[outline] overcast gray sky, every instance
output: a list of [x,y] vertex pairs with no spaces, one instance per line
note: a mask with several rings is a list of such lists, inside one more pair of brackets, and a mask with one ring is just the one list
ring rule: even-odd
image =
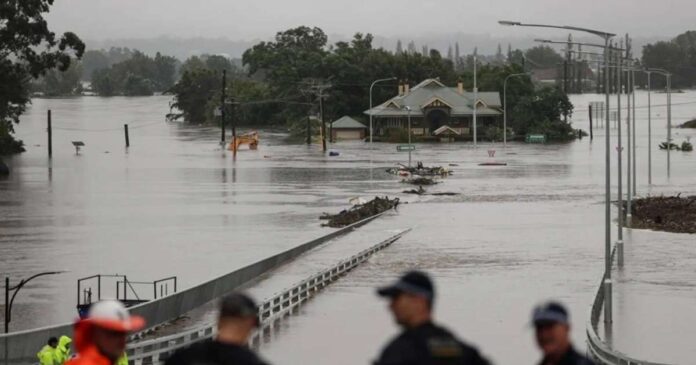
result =
[[674,36],[686,30],[696,28],[696,0],[406,0],[123,0],[56,0],[48,18],[52,28],[57,31],[73,30],[84,39],[131,38],[150,38],[165,35],[175,37],[222,37],[237,40],[265,39],[273,36],[277,31],[300,25],[320,26],[326,33],[349,36],[358,31],[389,37],[416,36],[426,33],[489,33],[495,36],[508,37],[521,34],[549,34],[542,31],[498,26],[497,20],[506,19],[542,23],[551,23],[581,26],[644,37],[659,36]]

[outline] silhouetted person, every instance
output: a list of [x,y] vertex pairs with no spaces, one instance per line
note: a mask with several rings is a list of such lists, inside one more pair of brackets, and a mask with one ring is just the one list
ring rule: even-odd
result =
[[485,365],[489,362],[482,357],[476,349],[462,342],[446,329],[433,323],[432,308],[435,296],[434,287],[429,277],[424,273],[417,271],[410,271],[402,276],[399,280],[389,286],[378,289],[379,296],[390,298],[390,309],[396,322],[403,328],[403,332],[391,341],[383,350],[375,365]]
[[267,364],[246,346],[253,331],[259,324],[257,313],[257,306],[251,298],[243,294],[236,293],[225,297],[221,300],[218,322],[217,335],[214,340],[208,340],[197,343],[172,355],[165,363],[165,365],[264,365]]
[[532,319],[535,329],[537,343],[544,356],[539,365],[595,365],[592,361],[575,351],[572,345],[570,337],[570,325],[568,312],[561,304],[554,302],[549,302],[536,307],[533,312]]

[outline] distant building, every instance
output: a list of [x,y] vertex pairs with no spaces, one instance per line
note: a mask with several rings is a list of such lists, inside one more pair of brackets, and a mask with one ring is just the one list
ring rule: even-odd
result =
[[331,136],[331,140],[360,140],[365,138],[366,136],[367,127],[363,124],[348,116],[343,116],[329,125]]
[[390,128],[407,128],[409,111],[407,107],[411,108],[411,131],[414,136],[434,137],[437,130],[444,126],[460,136],[468,136],[472,135],[474,105],[476,105],[477,117],[477,129],[480,134],[488,126],[498,124],[502,117],[502,107],[499,92],[478,92],[478,99],[474,103],[474,93],[470,91],[465,91],[461,82],[455,87],[448,87],[436,79],[427,79],[410,89],[408,84],[400,85],[398,95],[375,107],[366,111],[365,114],[373,116],[373,129],[376,136],[384,136]]

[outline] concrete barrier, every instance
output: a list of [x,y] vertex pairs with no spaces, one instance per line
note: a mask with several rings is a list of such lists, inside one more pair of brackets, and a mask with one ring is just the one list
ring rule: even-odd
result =
[[[593,302],[590,312],[590,319],[588,322],[586,330],[588,352],[591,358],[593,358],[597,364],[614,365],[668,365],[635,359],[614,349],[608,344],[601,339],[597,332],[601,315],[602,308],[605,302],[604,288],[604,284],[606,277],[606,273],[602,278],[596,295]],[[613,266],[616,254],[616,247],[612,250],[610,260]]]
[[[275,322],[299,307],[323,289],[339,278],[369,259],[374,254],[387,247],[411,230],[407,229],[383,241],[307,278],[287,289],[265,300],[259,305],[258,314],[261,323],[258,330],[251,336],[250,343],[257,348],[263,337],[267,337]],[[127,348],[129,363],[133,365],[159,364],[163,362],[177,350],[189,346],[194,343],[213,337],[216,332],[216,323],[210,323],[179,333],[129,344]]]
[[[294,259],[305,252],[339,236],[347,234],[353,230],[366,224],[385,213],[381,213],[340,229],[316,239],[280,253],[217,278],[182,291],[145,303],[129,308],[130,312],[144,317],[151,328],[178,317],[185,313],[210,301],[234,290],[263,274]],[[53,336],[58,337],[66,334],[72,337],[73,329],[73,323],[68,323],[59,325],[9,333],[0,335],[0,353],[4,364],[23,364],[36,362],[36,354],[46,342],[48,338]]]

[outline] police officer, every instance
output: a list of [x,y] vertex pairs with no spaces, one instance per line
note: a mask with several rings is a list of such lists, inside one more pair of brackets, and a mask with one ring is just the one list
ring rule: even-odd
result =
[[544,356],[539,365],[595,365],[592,361],[575,351],[570,340],[570,325],[568,313],[564,306],[556,302],[547,302],[536,307],[533,312],[532,319],[535,329],[537,343]]
[[433,323],[432,309],[435,293],[433,285],[427,274],[417,271],[411,271],[406,273],[394,284],[377,289],[378,295],[390,299],[390,309],[396,322],[403,328],[403,332],[389,343],[383,350],[375,365],[485,365],[489,362],[482,357],[476,349],[462,342],[447,330]]
[[222,299],[220,306],[216,338],[212,340],[202,341],[174,354],[165,363],[165,365],[265,365],[267,364],[256,356],[247,346],[248,340],[253,331],[259,324],[257,313],[257,306],[251,298],[241,293],[234,293]]

